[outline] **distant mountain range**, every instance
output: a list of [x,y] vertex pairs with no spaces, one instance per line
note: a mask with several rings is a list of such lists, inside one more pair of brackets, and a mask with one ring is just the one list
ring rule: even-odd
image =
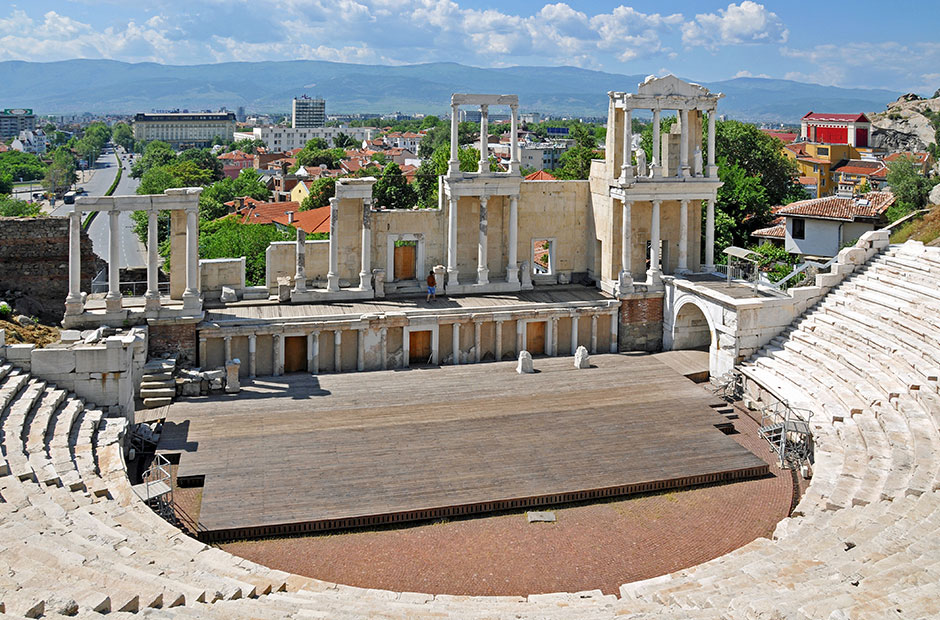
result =
[[[317,61],[237,62],[182,66],[100,60],[73,60],[47,63],[0,61],[0,108],[32,107],[39,114],[148,112],[154,109],[209,109],[245,107],[249,112],[289,111],[291,98],[305,93],[326,98],[328,113],[447,113],[452,92],[509,93],[519,94],[521,110],[553,114],[606,116],[608,90],[633,91],[646,75],[622,75],[570,67],[515,67],[496,69],[477,68],[453,63],[435,63],[399,66],[364,65]],[[727,96],[719,103],[719,111],[729,117],[749,121],[795,122],[808,111],[839,112],[880,111],[902,93],[887,90],[842,88],[775,79],[741,78],[702,84]]]

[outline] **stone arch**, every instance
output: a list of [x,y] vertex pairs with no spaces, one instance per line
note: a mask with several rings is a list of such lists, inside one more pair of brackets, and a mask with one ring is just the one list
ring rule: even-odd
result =
[[672,350],[692,349],[709,351],[712,346],[715,335],[713,327],[707,311],[694,300],[685,300],[678,306],[672,326]]

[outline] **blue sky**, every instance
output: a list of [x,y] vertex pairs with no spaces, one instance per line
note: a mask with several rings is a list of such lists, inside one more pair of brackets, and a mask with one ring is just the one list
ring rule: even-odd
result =
[[404,64],[443,61],[490,67],[517,65],[571,65],[625,74],[675,73],[686,78],[709,81],[745,76],[782,78],[849,87],[879,87],[931,95],[940,85],[940,42],[935,34],[940,23],[940,4],[932,0],[884,2],[860,0],[851,3],[796,0],[785,2],[666,0],[655,2],[568,1],[564,2],[465,0],[152,0],[142,2],[123,0],[0,1],[0,60],[52,61],[74,58],[106,58],[125,61],[194,64],[236,61],[313,59],[375,64]]

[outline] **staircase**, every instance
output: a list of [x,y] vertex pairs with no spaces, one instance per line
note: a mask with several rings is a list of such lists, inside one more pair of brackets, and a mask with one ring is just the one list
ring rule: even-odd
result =
[[171,404],[176,396],[176,384],[175,373],[177,362],[176,358],[162,358],[149,360],[143,368],[143,374],[140,389],[140,397],[145,408],[154,408]]

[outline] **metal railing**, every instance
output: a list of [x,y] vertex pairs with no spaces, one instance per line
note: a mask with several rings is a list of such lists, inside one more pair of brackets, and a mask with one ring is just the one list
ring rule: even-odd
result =
[[[118,287],[124,297],[136,297],[143,296],[146,292],[149,284],[145,281],[119,281]],[[93,280],[91,286],[91,293],[106,293],[110,290],[106,271],[102,270]],[[170,295],[170,282],[158,282],[158,290],[161,295]]]
[[797,469],[805,462],[810,461],[812,450],[812,434],[810,424],[813,412],[808,409],[792,406],[786,401],[774,396],[772,402],[765,404],[761,407],[761,427],[759,433],[771,446],[778,458],[781,469],[793,468]]
[[837,261],[838,254],[828,261],[824,263],[809,260],[797,266],[785,277],[775,282],[767,280],[767,285],[777,290],[781,290],[785,289],[788,282],[800,274],[806,273],[808,275],[819,273],[822,271],[830,269],[833,264]]
[[155,454],[152,463],[142,476],[142,484],[144,485],[145,495],[155,511],[161,516],[171,521],[176,517],[173,506],[173,490],[172,477],[170,469],[171,463],[163,454]]

